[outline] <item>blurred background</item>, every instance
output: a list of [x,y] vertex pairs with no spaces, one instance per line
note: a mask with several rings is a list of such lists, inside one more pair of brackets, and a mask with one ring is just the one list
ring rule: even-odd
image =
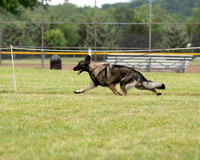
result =
[[[37,65],[39,67],[45,68],[45,65],[49,64],[49,60],[52,54],[58,54],[63,60],[63,64],[74,64],[87,54],[89,47],[94,53],[101,52],[94,58],[99,61],[105,61],[107,54],[103,54],[110,51],[125,52],[139,50],[147,50],[173,48],[181,48],[196,47],[200,46],[200,0],[136,0],[117,0],[109,1],[92,0],[83,2],[78,0],[42,1],[32,0],[34,1],[20,1],[16,0],[12,3],[1,1],[0,5],[0,65],[10,65],[10,51],[9,46],[12,45],[16,48],[14,56],[16,63],[24,65],[29,64]],[[200,49],[183,49],[167,51],[160,50],[159,52],[199,53]]]

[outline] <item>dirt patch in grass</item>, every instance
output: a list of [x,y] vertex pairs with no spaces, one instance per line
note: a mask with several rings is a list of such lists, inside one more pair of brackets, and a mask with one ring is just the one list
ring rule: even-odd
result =
[[193,66],[189,66],[186,73],[200,73],[200,66],[199,65],[195,65]]

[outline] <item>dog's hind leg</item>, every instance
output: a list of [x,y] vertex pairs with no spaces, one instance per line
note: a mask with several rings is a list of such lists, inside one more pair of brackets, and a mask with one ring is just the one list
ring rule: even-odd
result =
[[127,90],[125,88],[121,88],[122,92],[122,95],[125,96],[127,95]]
[[108,87],[112,90],[115,95],[120,95],[121,97],[121,95],[117,90],[114,84],[110,84]]
[[122,91],[123,96],[126,96],[127,94],[127,90],[136,86],[137,82],[133,80],[134,81],[132,81],[129,83],[128,84],[123,82],[120,83],[120,87]]
[[124,86],[120,84],[121,92],[122,90],[122,95],[125,96],[127,95],[127,91],[125,87],[126,86]]
[[96,86],[93,82],[84,88],[80,90],[74,91],[74,93],[78,94],[83,93],[87,91],[97,87],[97,84]]

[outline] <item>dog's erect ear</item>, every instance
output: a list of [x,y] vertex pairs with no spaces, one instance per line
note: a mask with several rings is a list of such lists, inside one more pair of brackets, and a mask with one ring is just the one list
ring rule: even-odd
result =
[[86,62],[90,63],[91,59],[90,55],[87,55],[85,59]]

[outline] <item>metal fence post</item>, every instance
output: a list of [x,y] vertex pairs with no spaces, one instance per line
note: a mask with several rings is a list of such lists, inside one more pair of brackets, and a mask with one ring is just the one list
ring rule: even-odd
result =
[[151,72],[151,35],[152,37],[151,33],[151,29],[152,17],[151,18],[152,12],[152,0],[149,1],[150,8],[149,11],[150,9],[149,14],[149,62],[147,70],[147,72]]
[[2,44],[2,40],[1,27],[2,26],[1,23],[1,12],[0,15],[0,67],[2,64],[2,55],[1,50]]
[[94,45],[95,55],[93,56],[95,56],[94,60],[97,61],[96,48],[97,50],[97,11],[96,0],[95,1],[95,11],[94,15],[95,13],[94,20]]
[[185,71],[185,56],[184,58],[182,68],[182,73],[186,72]]
[[41,33],[41,47],[42,51],[41,60],[41,68],[44,68],[45,52],[44,54],[44,11],[43,0],[42,0],[41,7],[42,22]]
[[13,54],[13,47],[14,46],[10,45],[11,53],[12,65],[13,71],[14,85],[15,93],[17,91],[16,86],[15,73],[14,63]]

